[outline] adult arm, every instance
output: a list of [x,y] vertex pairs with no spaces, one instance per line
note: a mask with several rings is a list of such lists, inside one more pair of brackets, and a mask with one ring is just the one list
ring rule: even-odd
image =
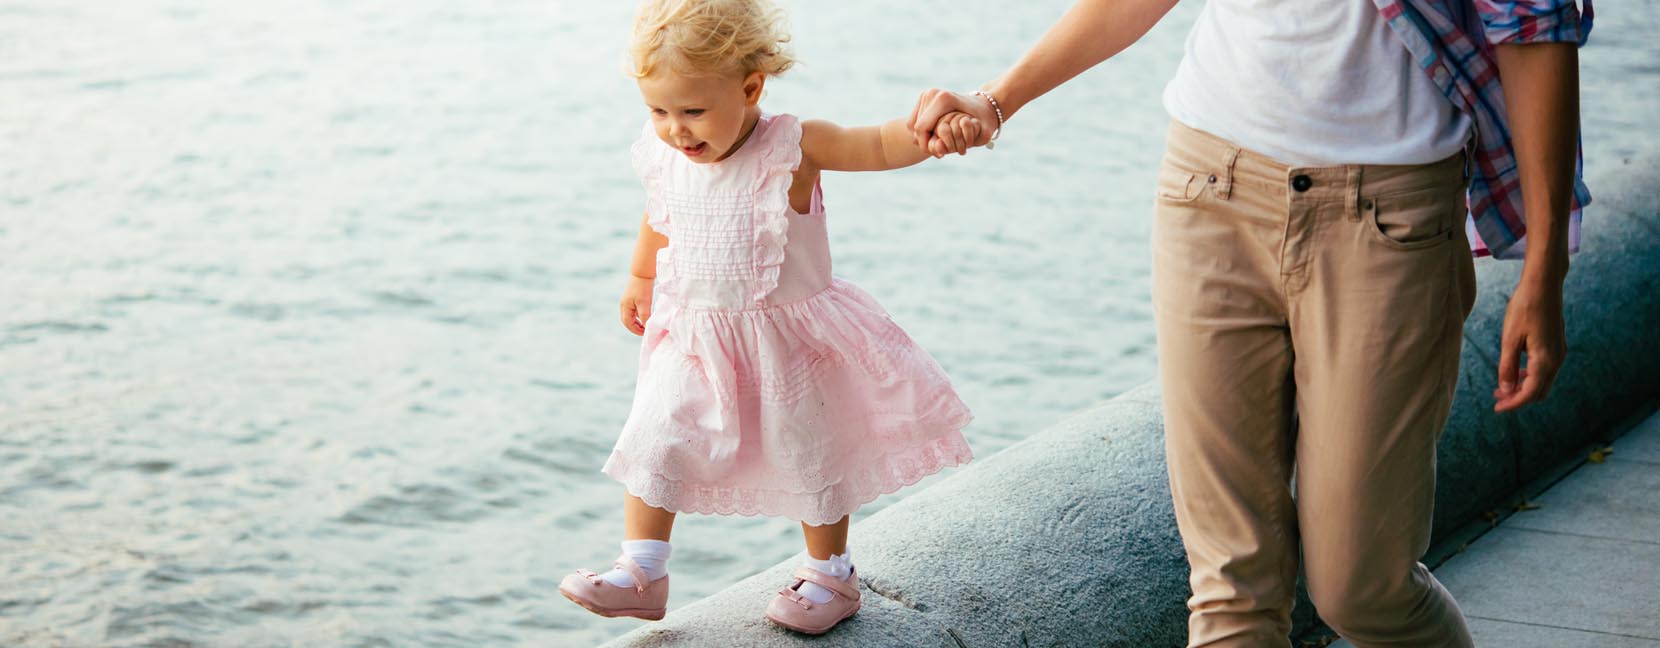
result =
[[[1578,147],[1579,95],[1577,42],[1550,42],[1526,44],[1498,44],[1495,49],[1521,185],[1527,230],[1526,247],[1521,278],[1507,306],[1502,335],[1495,411],[1508,411],[1545,398],[1567,353],[1563,319],[1563,284],[1569,265],[1568,227]],[[1527,368],[1521,369],[1521,355],[1526,352]]]
[[[1028,103],[1121,51],[1140,38],[1176,4],[1176,0],[1079,0],[1017,63],[985,88],[996,100],[1006,121],[1010,119]],[[922,94],[907,124],[919,147],[926,147],[937,157],[964,145],[983,146],[990,139],[991,127],[999,123],[989,102],[975,95],[932,89]],[[970,142],[954,142],[954,133],[935,129],[940,118],[954,111],[966,112],[988,126]]]

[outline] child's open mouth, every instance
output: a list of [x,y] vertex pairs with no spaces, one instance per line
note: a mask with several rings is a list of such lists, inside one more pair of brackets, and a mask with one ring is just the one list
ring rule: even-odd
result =
[[682,146],[680,149],[683,153],[689,157],[700,157],[707,149],[707,143],[705,142],[689,147]]

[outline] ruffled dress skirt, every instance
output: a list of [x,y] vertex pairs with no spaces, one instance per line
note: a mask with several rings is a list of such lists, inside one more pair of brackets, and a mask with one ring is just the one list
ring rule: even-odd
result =
[[[603,471],[650,505],[673,511],[786,517],[815,525],[832,524],[880,495],[896,491],[944,468],[969,462],[972,454],[960,431],[972,418],[935,361],[912,342],[869,295],[851,284],[837,279],[829,288],[803,301],[765,309],[733,312],[680,310],[649,320],[634,408]],[[714,428],[731,425],[739,429],[737,450],[726,460],[713,460],[708,440]],[[725,412],[706,375],[711,362],[731,371],[735,407]],[[672,319],[694,339],[675,339],[663,320]]]

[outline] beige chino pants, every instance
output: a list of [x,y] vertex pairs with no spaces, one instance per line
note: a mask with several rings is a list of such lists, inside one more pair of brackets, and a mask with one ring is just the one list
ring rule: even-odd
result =
[[1176,516],[1191,567],[1189,646],[1286,646],[1300,557],[1320,617],[1359,647],[1471,647],[1461,611],[1420,560],[1428,546],[1434,500],[1436,443],[1448,413],[1457,378],[1462,326],[1475,297],[1473,267],[1464,228],[1464,155],[1422,166],[1290,167],[1176,122],[1160,172],[1153,236],[1153,292],[1164,399],[1167,456]]

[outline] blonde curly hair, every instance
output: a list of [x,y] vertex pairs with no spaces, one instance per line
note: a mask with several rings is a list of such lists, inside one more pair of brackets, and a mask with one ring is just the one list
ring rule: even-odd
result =
[[790,39],[784,28],[784,13],[768,0],[646,0],[641,6],[635,20],[629,73],[636,78],[649,77],[660,69],[691,75],[729,75],[746,76],[756,71],[774,77],[791,68],[796,60],[786,46]]

